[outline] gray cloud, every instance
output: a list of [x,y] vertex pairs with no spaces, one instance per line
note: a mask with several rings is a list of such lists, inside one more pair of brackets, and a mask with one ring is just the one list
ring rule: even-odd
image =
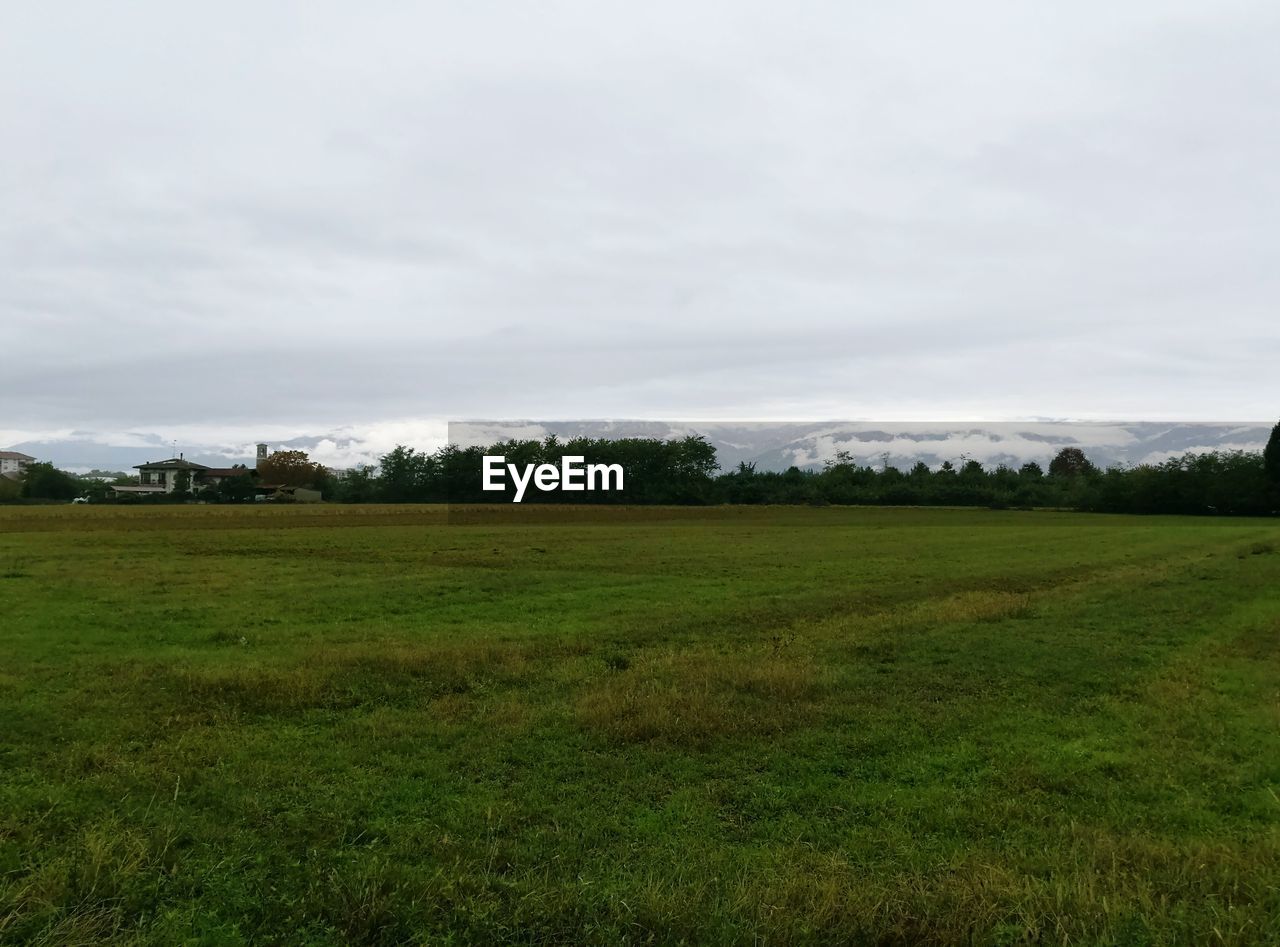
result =
[[1280,405],[1276,167],[1280,160],[1278,13],[1264,2],[1037,5],[913,3],[859,8],[833,3],[596,4],[224,4],[205,12],[148,1],[120,9],[87,2],[7,11],[0,35],[0,354],[0,430],[18,433],[206,428],[327,430],[446,417],[495,417],[1272,418]]

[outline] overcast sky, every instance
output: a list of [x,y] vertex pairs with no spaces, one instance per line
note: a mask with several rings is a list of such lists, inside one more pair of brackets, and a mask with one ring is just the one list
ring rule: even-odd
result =
[[1032,417],[1269,420],[1280,414],[1280,7],[1268,2],[1030,3],[578,2],[109,4],[5,3],[0,36],[0,442],[60,431],[243,431],[245,437],[455,417],[1014,419]]

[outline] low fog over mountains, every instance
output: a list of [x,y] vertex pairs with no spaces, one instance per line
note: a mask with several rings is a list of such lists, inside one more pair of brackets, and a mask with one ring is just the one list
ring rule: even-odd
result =
[[[1045,465],[1062,447],[1078,446],[1100,467],[1158,462],[1189,452],[1261,450],[1269,434],[1270,424],[1204,424],[1061,422],[959,424],[842,422],[764,424],[627,422],[559,422],[535,426],[565,438],[572,435],[676,437],[694,433],[704,435],[716,446],[721,468],[733,468],[740,462],[754,463],[760,470],[782,470],[792,466],[818,468],[844,450],[857,463],[879,467],[885,464],[905,468],[921,461],[935,467],[946,461],[977,460],[989,467],[1035,461]],[[450,439],[462,443],[490,443],[506,429],[500,425],[450,425]],[[529,427],[512,427],[517,436],[530,436]]]
[[487,422],[445,423],[424,421],[380,425],[273,439],[268,431],[242,439],[223,434],[176,442],[159,434],[132,433],[112,436],[80,432],[1,445],[72,470],[102,469],[123,470],[182,451],[187,458],[215,466],[238,462],[252,463],[255,441],[267,441],[272,449],[307,450],[315,460],[339,468],[373,462],[397,443],[432,451],[448,440],[465,445],[488,444],[505,437],[540,438],[553,433],[562,438],[583,435],[595,437],[647,436],[668,438],[700,433],[715,445],[722,468],[729,469],[741,462],[755,463],[760,470],[782,470],[790,466],[819,467],[843,450],[860,464],[908,467],[920,460],[934,467],[945,461],[977,460],[989,467],[1037,461],[1043,465],[1065,446],[1081,447],[1098,467],[1159,462],[1188,452],[1261,450],[1270,432],[1270,423],[1144,423],[1108,422],[890,423],[854,422],[772,423],[615,421]]

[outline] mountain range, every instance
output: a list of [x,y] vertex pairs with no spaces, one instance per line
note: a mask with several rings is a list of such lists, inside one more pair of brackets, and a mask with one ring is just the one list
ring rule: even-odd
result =
[[[1062,447],[1080,447],[1098,467],[1155,463],[1190,452],[1262,450],[1272,427],[1266,423],[1192,423],[1053,421],[959,423],[834,421],[804,422],[528,421],[421,422],[346,428],[267,441],[272,449],[302,449],[320,462],[339,468],[372,462],[399,442],[428,452],[448,442],[487,445],[506,437],[641,436],[668,438],[700,433],[714,444],[722,469],[753,462],[759,470],[820,467],[843,451],[859,464],[907,468],[920,460],[932,466],[976,460],[988,467],[1036,462],[1044,466]],[[255,443],[220,436],[178,445],[159,433],[104,434],[77,430],[60,435],[26,440],[7,446],[69,470],[127,470],[140,463],[166,458],[180,451],[189,459],[215,466],[252,462]]]

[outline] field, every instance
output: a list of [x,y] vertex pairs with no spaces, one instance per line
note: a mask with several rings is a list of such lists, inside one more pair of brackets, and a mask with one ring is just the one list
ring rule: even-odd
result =
[[474,509],[370,507],[9,508],[0,521],[0,943],[739,943],[1280,944],[1280,523],[1046,513],[895,509]]

